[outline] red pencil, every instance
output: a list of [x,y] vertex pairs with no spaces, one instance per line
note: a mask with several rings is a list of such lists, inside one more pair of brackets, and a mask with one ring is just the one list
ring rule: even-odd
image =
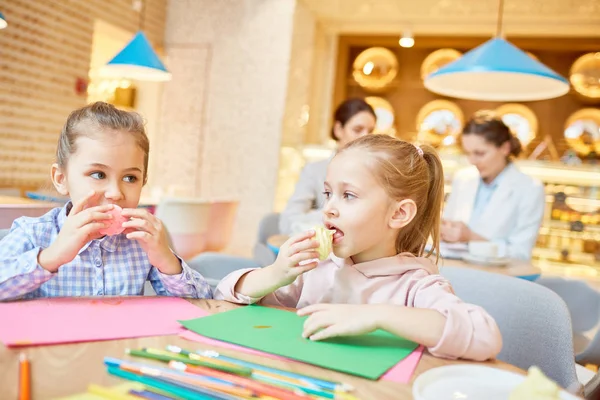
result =
[[30,400],[30,364],[27,356],[21,352],[19,362],[19,400]]
[[200,375],[208,376],[221,379],[236,384],[264,395],[271,396],[283,400],[301,400],[314,399],[306,394],[297,394],[294,392],[284,389],[260,383],[251,379],[218,371],[208,368],[197,366],[192,366],[176,361],[171,361],[168,367],[178,370]]

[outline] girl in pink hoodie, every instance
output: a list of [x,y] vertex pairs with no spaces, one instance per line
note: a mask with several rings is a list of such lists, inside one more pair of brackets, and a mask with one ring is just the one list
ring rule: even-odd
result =
[[259,269],[247,269],[236,271],[225,277],[216,289],[215,298],[243,304],[257,303],[298,308],[298,315],[309,315],[304,326],[304,337],[317,340],[338,336],[363,334],[380,328],[423,345],[435,356],[484,360],[495,357],[501,349],[502,339],[495,321],[480,307],[462,302],[454,293],[449,282],[440,275],[430,252],[424,256],[426,242],[431,237],[436,251],[439,247],[439,227],[444,188],[442,163],[433,148],[426,146],[421,148],[385,135],[369,135],[352,142],[338,152],[329,165],[323,192],[327,200],[323,210],[325,227],[335,231],[333,238],[333,253],[324,261],[315,260],[319,243],[313,239],[315,232],[311,231],[291,237],[281,248],[275,264]]

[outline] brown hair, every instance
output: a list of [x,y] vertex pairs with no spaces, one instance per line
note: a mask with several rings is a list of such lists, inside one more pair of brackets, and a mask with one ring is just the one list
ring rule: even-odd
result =
[[374,161],[374,173],[393,200],[413,199],[417,207],[417,212],[412,221],[401,230],[396,240],[396,249],[398,253],[409,252],[417,256],[422,256],[429,236],[433,241],[433,247],[426,255],[430,256],[435,250],[436,256],[436,264],[439,259],[439,235],[442,203],[444,195],[444,180],[442,162],[432,146],[425,145],[418,148],[413,144],[385,135],[378,134],[364,136],[353,141],[340,150],[338,154],[345,151],[354,150],[366,152]]
[[498,147],[502,146],[507,140],[510,144],[510,154],[516,157],[521,153],[522,149],[521,143],[517,137],[512,134],[508,126],[493,111],[485,110],[481,110],[473,115],[473,117],[465,124],[462,135],[468,135],[473,134],[481,136],[488,142]]
[[[365,111],[371,113],[376,120],[376,115],[374,109],[364,99],[358,98],[352,98],[345,101],[338,106],[335,111],[334,116],[334,127],[336,122],[339,122],[344,127],[348,121],[357,114]],[[331,136],[336,142],[338,139],[335,135],[333,127],[331,132]]]
[[126,132],[132,134],[135,138],[139,147],[144,151],[144,163],[143,180],[146,184],[147,177],[149,150],[149,141],[145,132],[144,123],[143,119],[138,113],[121,110],[110,104],[100,101],[88,105],[84,107],[71,112],[60,134],[56,155],[58,165],[63,168],[66,167],[69,157],[77,151],[76,143],[76,139],[81,136],[90,137],[100,132],[105,133],[118,133]]

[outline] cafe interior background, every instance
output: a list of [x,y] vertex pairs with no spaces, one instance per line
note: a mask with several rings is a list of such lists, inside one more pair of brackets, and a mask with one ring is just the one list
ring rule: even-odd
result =
[[[237,207],[231,220],[230,235],[219,251],[251,258],[261,219],[270,212],[283,210],[305,162],[327,158],[335,147],[329,137],[333,108],[347,97],[366,97],[378,115],[378,132],[418,143],[434,144],[442,156],[449,191],[454,171],[467,164],[456,141],[468,116],[483,108],[497,111],[525,146],[525,153],[517,162],[521,170],[544,181],[547,195],[545,214],[532,262],[545,273],[584,278],[596,284],[600,281],[600,4],[597,0],[505,0],[500,22],[498,0],[236,0],[226,1],[204,0],[0,0],[0,13],[7,26],[0,31],[0,195],[26,197],[30,193],[51,193],[49,174],[60,129],[70,111],[92,101],[105,100],[123,108],[136,110],[144,116],[151,145],[149,176],[143,195],[149,204],[159,203],[164,196],[233,202]],[[570,90],[563,96],[541,101],[492,101],[459,99],[436,94],[425,87],[423,78],[500,33],[514,45],[569,80]],[[111,72],[107,62],[141,31],[168,71],[157,78]]]

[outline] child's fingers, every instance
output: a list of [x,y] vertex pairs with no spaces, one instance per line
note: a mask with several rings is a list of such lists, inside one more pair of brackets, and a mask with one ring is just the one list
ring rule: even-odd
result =
[[290,257],[289,259],[291,264],[294,265],[298,265],[304,261],[316,259],[318,260],[319,255],[315,252],[300,252],[302,253],[297,253]]
[[329,322],[324,313],[316,313],[307,318],[304,323],[302,336],[305,338],[309,338],[310,337],[319,331],[328,327],[333,324],[333,322]]
[[156,231],[155,227],[150,221],[143,219],[138,218],[134,218],[122,223],[122,227],[126,228],[130,228],[137,231],[141,230],[152,234]]
[[294,267],[294,271],[298,273],[298,275],[300,275],[309,271],[316,268],[318,265],[318,260],[317,262],[313,262],[299,266]]
[[292,256],[301,252],[306,252],[304,251],[316,249],[319,247],[319,242],[315,240],[311,240],[305,239],[302,241],[294,244],[289,247],[288,252],[289,255]]
[[137,231],[127,234],[126,237],[128,239],[137,240],[145,242],[147,242],[151,239],[151,235],[149,233],[142,231]]
[[96,192],[92,190],[84,197],[77,202],[73,204],[73,206],[70,212],[70,215],[74,215],[77,214],[86,208],[86,206],[90,201],[96,197],[98,197],[100,193],[96,193]]
[[97,222],[106,221],[111,219],[114,217],[110,214],[96,211],[90,211],[86,211],[79,214],[75,217],[76,219],[75,226],[79,228],[89,224],[92,222]]
[[92,237],[96,235],[97,234],[98,234],[100,238],[102,235],[98,233],[99,230],[107,227],[108,225],[103,222],[93,222],[87,224],[80,228],[82,232],[87,236],[85,237]]
[[309,231],[298,234],[292,236],[287,240],[285,244],[286,244],[290,247],[294,244],[302,241],[312,237],[316,234],[314,230],[309,230]]
[[318,303],[320,304],[313,304],[305,307],[297,311],[297,315],[302,316],[310,315],[317,312],[322,311],[324,311],[330,308],[329,304]]
[[145,209],[141,208],[137,209],[129,208],[124,208],[122,211],[122,215],[126,217],[137,218],[149,220],[156,218]]
[[313,334],[308,336],[303,336],[308,338],[312,341],[317,341],[340,336],[344,336],[346,333],[343,327],[343,325],[339,324],[334,324]]

